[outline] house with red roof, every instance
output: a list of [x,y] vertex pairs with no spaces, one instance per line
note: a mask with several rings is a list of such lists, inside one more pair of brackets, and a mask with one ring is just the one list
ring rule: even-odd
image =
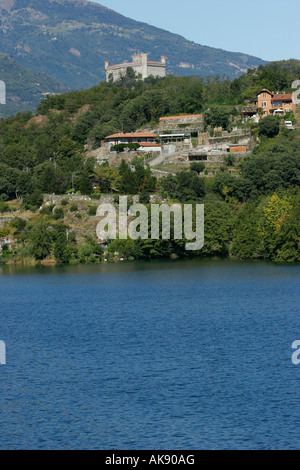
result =
[[289,112],[293,111],[294,113],[296,110],[296,105],[293,94],[289,94],[283,93],[282,94],[271,92],[267,89],[263,89],[257,96],[256,105],[257,109],[261,109],[261,113],[262,117],[270,115],[284,115]]
[[150,133],[117,133],[106,137],[106,141],[110,144],[110,151],[113,151],[115,146],[121,144],[140,144],[139,151],[154,152],[161,152],[161,145],[157,141],[157,135]]

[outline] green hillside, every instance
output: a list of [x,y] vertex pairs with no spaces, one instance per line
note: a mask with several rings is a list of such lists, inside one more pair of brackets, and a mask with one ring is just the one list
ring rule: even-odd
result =
[[61,93],[67,91],[68,87],[60,83],[46,74],[33,72],[18,64],[12,57],[0,53],[0,79],[6,83],[6,105],[0,105],[0,118],[15,114],[20,111],[35,111],[42,99],[44,99],[47,93]]
[[[107,256],[112,258],[116,252],[126,258],[149,259],[177,256],[232,256],[243,259],[266,259],[284,262],[300,261],[300,135],[298,129],[288,130],[277,117],[268,116],[258,124],[239,124],[251,129],[257,140],[252,154],[235,165],[236,175],[231,174],[228,166],[219,167],[213,178],[197,174],[203,171],[193,166],[157,180],[139,158],[135,160],[136,170],[134,174],[124,160],[119,167],[98,164],[86,151],[101,146],[102,138],[118,130],[133,131],[145,125],[152,127],[163,114],[204,113],[204,126],[221,126],[231,132],[232,126],[240,120],[239,111],[251,98],[242,98],[242,94],[250,88],[253,96],[255,87],[280,88],[297,75],[298,63],[268,65],[233,82],[213,79],[206,83],[198,77],[168,77],[164,79],[149,79],[144,82],[133,79],[130,74],[119,82],[112,84],[103,82],[90,89],[47,98],[39,106],[37,115],[22,113],[0,121],[0,214],[0,238],[12,238],[15,244],[13,250],[6,246],[0,258],[0,262],[23,262],[28,258],[41,261],[50,258],[54,262],[100,262],[103,255],[97,244],[95,229],[97,224],[96,209],[101,194],[126,195],[139,195],[142,202],[148,203],[151,194],[157,194],[170,202],[189,203],[205,203],[205,247],[198,253],[186,253],[181,241],[114,241],[109,245]],[[40,208],[45,193],[62,195],[61,201]],[[90,202],[72,202],[67,196],[74,191],[79,196],[90,196]],[[6,221],[1,226],[2,216]]]

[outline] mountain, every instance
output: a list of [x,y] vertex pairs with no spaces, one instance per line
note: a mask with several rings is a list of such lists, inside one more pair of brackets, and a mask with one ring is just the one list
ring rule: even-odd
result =
[[112,64],[129,60],[134,53],[142,52],[149,53],[152,60],[158,60],[162,54],[167,56],[168,71],[177,75],[198,75],[205,77],[218,74],[234,78],[239,76],[249,68],[253,68],[266,63],[262,60],[245,54],[229,52],[197,44],[177,35],[141,22],[135,21],[101,5],[84,0],[0,0],[1,21],[0,26],[0,51],[13,56],[22,65],[36,72],[45,72],[60,82],[66,83],[72,89],[87,88],[105,79],[104,61],[108,60]]
[[21,111],[35,111],[40,102],[47,94],[60,93],[67,91],[68,87],[60,83],[56,80],[43,73],[32,72],[19,64],[10,56],[0,53],[0,79],[6,83],[6,105],[0,105],[0,118],[6,117]]

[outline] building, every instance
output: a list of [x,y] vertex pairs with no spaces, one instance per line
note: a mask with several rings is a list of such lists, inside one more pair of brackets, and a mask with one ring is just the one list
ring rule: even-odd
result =
[[159,120],[159,136],[161,140],[164,144],[181,142],[190,143],[193,138],[199,143],[200,136],[203,131],[203,114],[194,114],[192,115],[182,115],[161,117]]
[[161,144],[157,143],[157,135],[150,133],[119,133],[106,137],[106,140],[109,144],[110,151],[114,151],[113,147],[116,145],[123,144],[138,143],[140,146],[139,151],[152,152],[161,152]]
[[292,89],[296,90],[293,94],[293,100],[295,104],[299,106],[300,104],[300,80],[295,80],[292,84]]
[[232,153],[240,153],[247,152],[248,148],[247,145],[235,144],[230,144],[228,150],[227,148],[227,152]]
[[203,124],[203,114],[183,114],[185,115],[168,116],[164,117],[160,117],[159,122],[160,129],[161,128],[174,128],[174,126],[190,126],[194,124],[202,126]]
[[150,76],[158,77],[162,78],[166,76],[166,56],[161,56],[161,62],[151,61],[148,60],[148,54],[141,53],[132,56],[132,62],[128,62],[126,61],[121,64],[113,65],[110,66],[108,61],[105,62],[106,76],[106,82],[119,80],[123,76],[125,76],[128,68],[132,68],[137,75],[144,79]]
[[282,94],[271,92],[267,89],[263,89],[257,96],[256,105],[257,109],[261,109],[262,118],[269,115],[284,115],[289,112],[293,111],[294,113],[296,110],[296,105],[294,97],[294,94]]
[[253,122],[258,123],[259,121],[258,111],[256,107],[257,106],[245,106],[242,110],[240,114],[245,122]]

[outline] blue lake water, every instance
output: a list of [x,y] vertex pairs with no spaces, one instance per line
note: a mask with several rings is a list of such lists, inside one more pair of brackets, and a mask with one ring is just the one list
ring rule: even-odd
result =
[[0,449],[160,449],[298,449],[300,445],[299,419],[300,389],[300,367],[292,365],[292,343],[300,338],[299,306],[300,302],[300,267],[259,262],[195,261],[182,262],[138,263],[113,265],[45,268],[24,268],[0,267],[0,339],[6,342],[8,363],[0,368]]

